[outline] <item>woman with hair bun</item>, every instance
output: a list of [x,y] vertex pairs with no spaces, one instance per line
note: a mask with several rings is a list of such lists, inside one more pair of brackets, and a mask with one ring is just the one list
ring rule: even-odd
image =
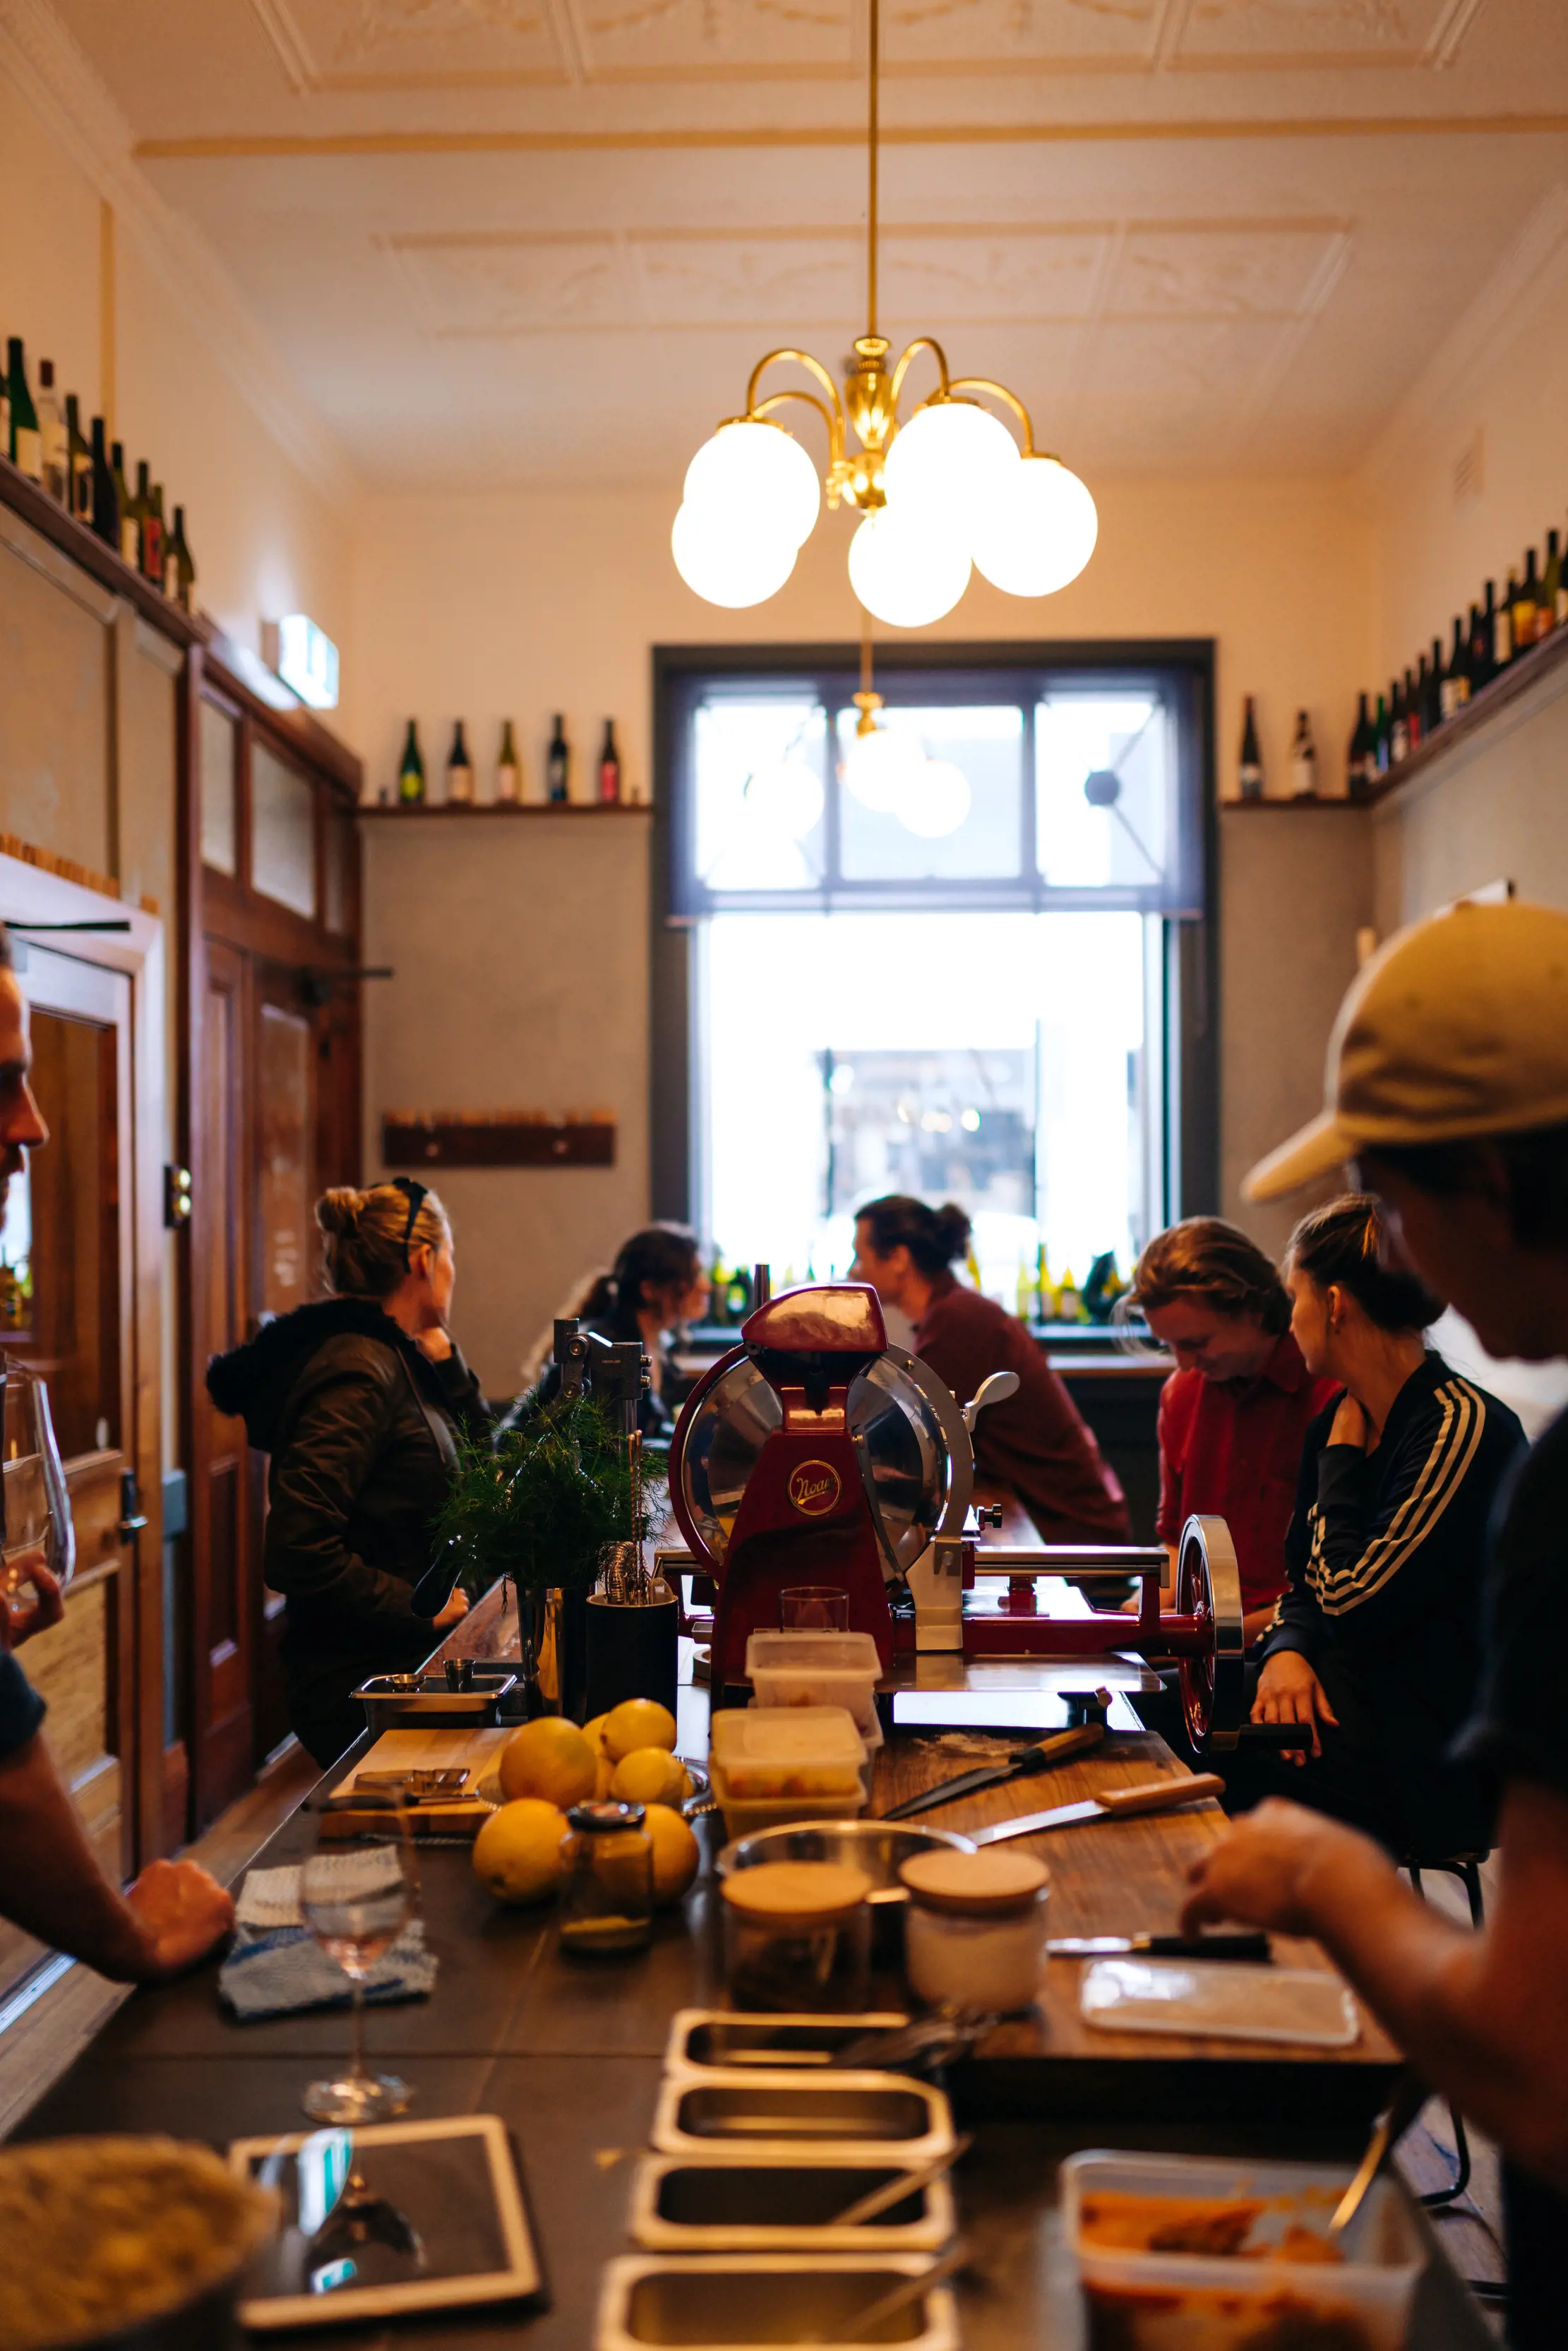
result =
[[1129,1518],[1121,1489],[1061,1383],[1019,1321],[994,1301],[956,1280],[950,1268],[967,1252],[971,1228],[967,1212],[952,1202],[936,1210],[912,1196],[885,1196],[857,1210],[851,1279],[871,1282],[883,1302],[902,1311],[915,1324],[915,1351],[965,1404],[991,1373],[1010,1369],[1019,1377],[1019,1392],[978,1416],[974,1437],[977,1474],[985,1486],[1004,1488],[1019,1499],[1046,1543],[1124,1543],[1130,1539]]
[[1306,1216],[1294,1229],[1284,1263],[1293,1332],[1309,1372],[1333,1380],[1337,1392],[1309,1426],[1287,1549],[1288,1581],[1264,1643],[1253,1720],[1307,1725],[1312,1749],[1281,1755],[1245,1748],[1226,1769],[1233,1809],[1281,1792],[1368,1831],[1396,1854],[1439,1855],[1489,1845],[1491,1810],[1479,1773],[1448,1752],[1474,1708],[1480,1646],[1480,1590],[1493,1500],[1525,1445],[1521,1424],[1498,1399],[1455,1374],[1423,1336],[1442,1308],[1415,1275],[1390,1263],[1377,1201],[1368,1194],[1350,1194]]
[[316,1203],[329,1296],[265,1324],[256,1338],[209,1364],[207,1388],[220,1410],[244,1418],[251,1443],[270,1455],[263,1576],[287,1604],[281,1655],[291,1726],[315,1761],[329,1766],[366,1727],[350,1692],[371,1674],[408,1670],[421,1664],[469,1604],[456,1588],[432,1616],[413,1614],[413,1588],[434,1562],[430,1530],[455,1464],[458,1426],[481,1434],[488,1424],[483,1396],[446,1328],[455,1277],[451,1227],[437,1195],[408,1176],[365,1188],[334,1187]]

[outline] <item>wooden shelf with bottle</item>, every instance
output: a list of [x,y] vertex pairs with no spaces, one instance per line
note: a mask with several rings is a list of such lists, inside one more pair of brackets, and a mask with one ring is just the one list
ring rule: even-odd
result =
[[484,818],[651,817],[652,803],[606,802],[492,802],[479,803],[389,805],[361,804],[357,812],[362,819],[409,820],[454,818],[465,820]]
[[12,511],[102,587],[123,597],[154,629],[185,647],[210,643],[214,626],[204,614],[185,610],[130,565],[84,522],[70,514],[41,486],[0,454],[0,506]]
[[1568,624],[1563,624],[1521,653],[1477,693],[1446,723],[1396,768],[1378,779],[1364,805],[1377,805],[1406,789],[1451,750],[1483,730],[1493,718],[1556,672],[1568,666]]

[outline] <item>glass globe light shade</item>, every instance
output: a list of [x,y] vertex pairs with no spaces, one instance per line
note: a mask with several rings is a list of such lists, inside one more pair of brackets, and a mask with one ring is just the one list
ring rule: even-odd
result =
[[971,809],[971,789],[962,770],[950,761],[925,759],[897,811],[907,831],[924,839],[946,838],[960,829]]
[[707,601],[733,610],[763,603],[781,588],[792,572],[798,549],[794,542],[743,523],[683,504],[673,525],[671,543],[675,564],[686,584]]
[[1024,458],[1001,496],[988,502],[975,519],[971,541],[975,565],[994,586],[1017,596],[1036,597],[1054,592],[1075,580],[1087,564],[1097,542],[1098,520],[1094,499],[1081,479],[1054,457],[1032,455]]
[[815,466],[802,446],[785,429],[767,421],[737,420],[724,424],[694,455],[685,478],[684,501],[688,507],[716,517],[737,517],[772,540],[787,538],[793,549],[802,545],[815,526],[821,504],[821,486]]
[[917,628],[936,622],[955,607],[967,585],[971,566],[968,549],[938,516],[919,507],[897,509],[888,505],[865,516],[851,541],[848,561],[851,582],[858,600],[874,617],[891,627]]
[[890,504],[933,508],[947,516],[966,536],[976,509],[1007,495],[1020,455],[1011,434],[996,416],[970,401],[956,399],[922,407],[894,435],[884,460],[883,488]]
[[806,838],[821,820],[826,799],[821,778],[798,759],[788,759],[761,765],[747,779],[743,795],[746,808],[758,823],[797,842]]
[[867,809],[878,814],[902,815],[904,800],[911,789],[917,789],[919,777],[926,763],[917,739],[875,724],[868,733],[854,735],[841,770],[845,789]]

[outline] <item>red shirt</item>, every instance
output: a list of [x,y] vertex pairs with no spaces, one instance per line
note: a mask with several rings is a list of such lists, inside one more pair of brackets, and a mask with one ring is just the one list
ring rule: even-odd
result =
[[1259,1375],[1248,1380],[1218,1382],[1193,1369],[1176,1371],[1162,1388],[1158,1412],[1161,1492],[1157,1533],[1160,1541],[1174,1546],[1188,1515],[1218,1515],[1227,1521],[1237,1551],[1245,1611],[1271,1606],[1286,1583],[1285,1538],[1293,1510],[1306,1432],[1311,1422],[1338,1391],[1336,1382],[1310,1376],[1294,1340],[1287,1330]]
[[1061,1381],[1021,1322],[994,1301],[945,1274],[938,1279],[915,1335],[915,1351],[949,1387],[961,1405],[969,1401],[988,1374],[1005,1368],[1018,1373],[1020,1384],[1015,1396],[981,1411],[975,1427],[974,1448],[978,1479],[1005,1485],[1018,1497],[1046,1543],[1102,1544],[1130,1541],[1129,1520],[1121,1487]]

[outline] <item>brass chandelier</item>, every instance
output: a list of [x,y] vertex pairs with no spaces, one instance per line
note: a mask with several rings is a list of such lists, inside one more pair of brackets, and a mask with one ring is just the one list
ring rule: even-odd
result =
[[[1078,576],[1092,554],[1099,523],[1086,486],[1054,455],[1036,451],[1029,412],[1014,393],[990,378],[951,375],[941,343],[920,334],[890,368],[891,344],[877,332],[879,0],[870,0],[868,142],[868,321],[842,387],[812,354],[790,346],[769,350],[752,370],[743,414],[723,421],[691,462],[671,537],[674,561],[688,585],[712,603],[737,609],[765,602],[784,585],[826,499],[831,509],[847,504],[862,515],[848,553],[850,581],[863,609],[888,625],[916,628],[940,620],[958,603],[974,567],[996,587],[1023,598],[1051,594]],[[827,431],[828,464],[822,478],[802,445],[772,413],[792,401],[816,410]],[[937,384],[901,424],[898,407],[912,363],[924,352],[935,362]],[[786,361],[805,369],[821,392],[791,385],[761,396],[763,377]],[[1008,411],[1021,434],[1021,444],[986,401]]]

